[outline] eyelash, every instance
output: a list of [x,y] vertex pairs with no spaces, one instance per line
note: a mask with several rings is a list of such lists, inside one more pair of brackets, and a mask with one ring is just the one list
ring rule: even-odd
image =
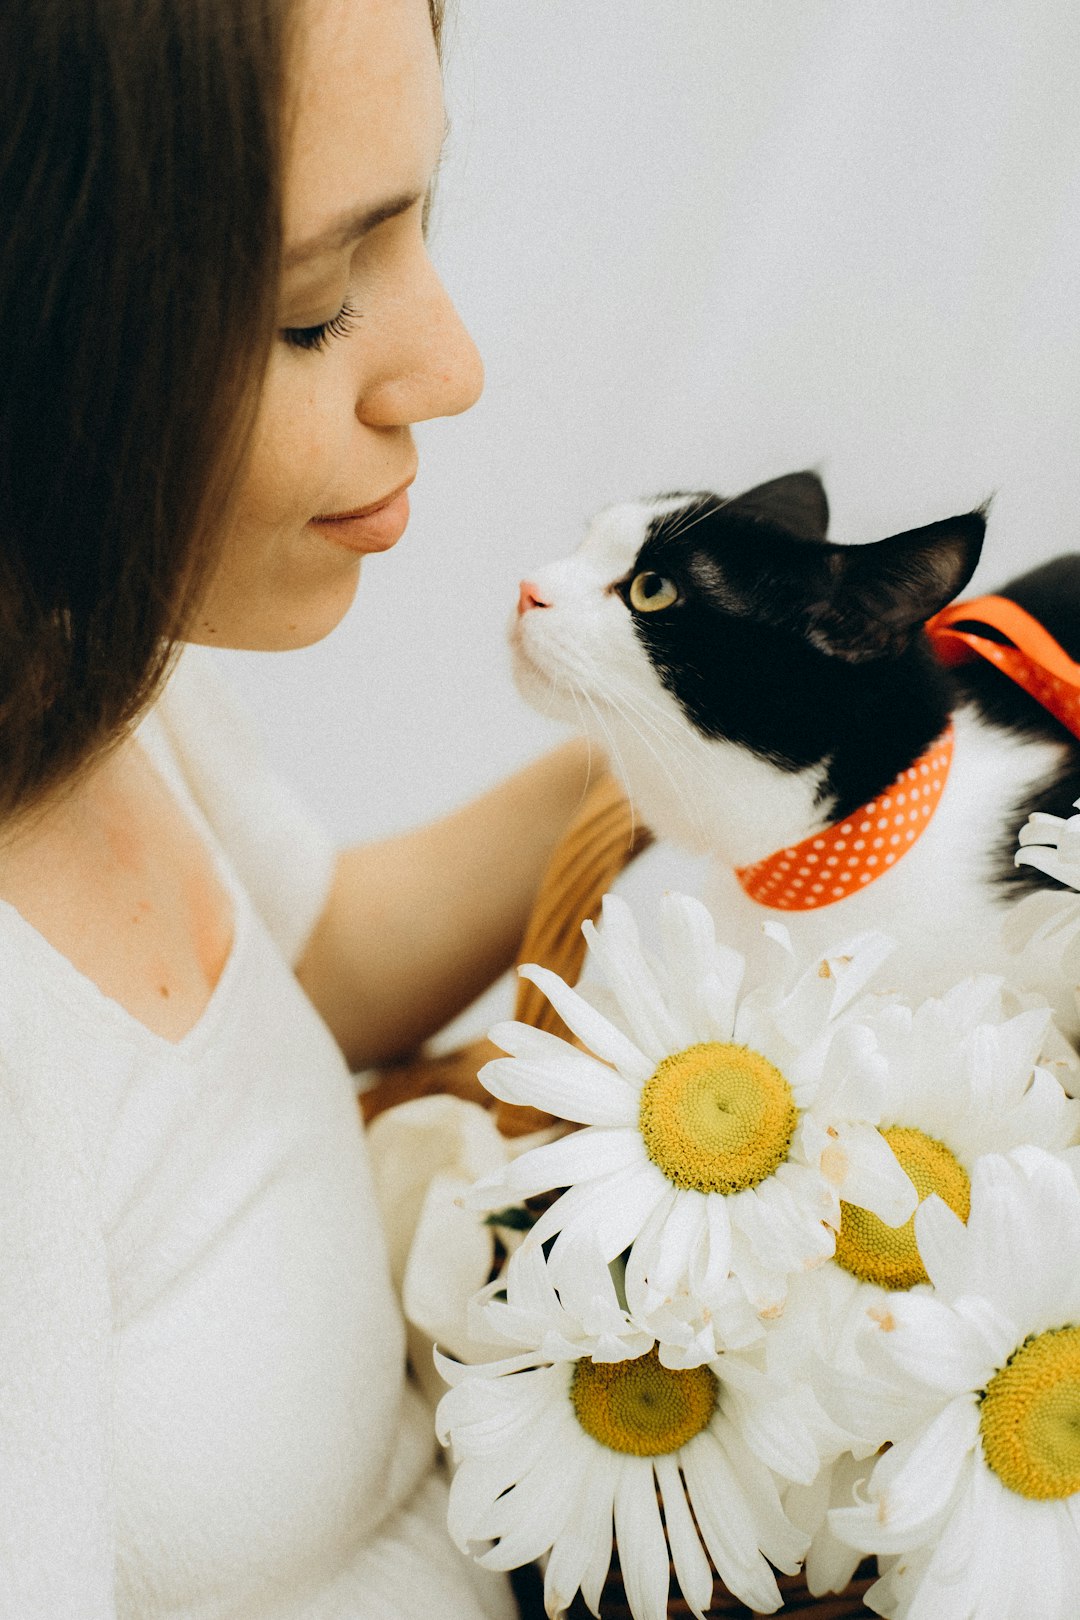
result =
[[315,351],[323,350],[331,339],[345,336],[354,329],[358,316],[357,311],[347,300],[336,315],[329,320],[316,326],[299,328],[283,328],[281,336],[288,345],[302,350]]

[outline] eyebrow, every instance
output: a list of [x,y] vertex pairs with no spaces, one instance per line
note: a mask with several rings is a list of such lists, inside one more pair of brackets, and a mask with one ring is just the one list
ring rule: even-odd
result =
[[371,208],[350,211],[333,220],[326,228],[307,240],[287,249],[283,258],[283,266],[288,269],[320,256],[343,250],[381,224],[406,212],[424,198],[425,192],[411,192],[396,196]]

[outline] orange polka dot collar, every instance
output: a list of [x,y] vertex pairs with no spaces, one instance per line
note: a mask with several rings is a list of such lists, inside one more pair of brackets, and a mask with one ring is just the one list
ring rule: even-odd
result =
[[[951,725],[932,747],[879,796],[852,815],[793,846],[735,872],[746,894],[763,905],[789,911],[816,909],[847,897],[889,871],[925,830],[943,793],[954,750]],[[981,656],[1029,693],[1074,735],[1080,737],[1080,667],[1038,621],[1008,598],[990,595],[951,604],[924,626],[937,657],[949,666]]]
[[926,830],[944,790],[953,754],[953,733],[951,725],[926,753],[905,770],[889,788],[848,817],[749,866],[736,869],[735,875],[748,896],[762,905],[787,912],[820,909],[854,894],[888,872]]

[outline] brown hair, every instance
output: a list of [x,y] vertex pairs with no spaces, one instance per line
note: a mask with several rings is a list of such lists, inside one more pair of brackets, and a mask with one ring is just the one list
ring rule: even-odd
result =
[[0,7],[0,392],[0,819],[32,807],[98,757],[130,724],[159,686],[208,577],[248,441],[272,335],[280,256],[280,195],[289,0],[35,0]]
[[[26,0],[0,7],[0,649],[0,823],[40,804],[116,742],[160,688],[212,571],[248,445],[273,330],[281,251],[281,183],[287,135],[285,92],[295,0]],[[438,45],[444,0],[428,0]]]

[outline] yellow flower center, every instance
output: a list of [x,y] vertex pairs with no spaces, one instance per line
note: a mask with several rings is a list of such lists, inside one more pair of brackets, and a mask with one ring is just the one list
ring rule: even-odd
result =
[[700,1043],[665,1058],[643,1088],[638,1123],[648,1156],[678,1189],[731,1194],[759,1185],[786,1160],[798,1115],[789,1084],[779,1070],[755,1050],[729,1043]]
[[676,1452],[709,1424],[716,1407],[719,1383],[714,1373],[706,1365],[686,1370],[669,1369],[661,1365],[655,1348],[632,1360],[596,1363],[583,1358],[574,1365],[569,1396],[579,1423],[586,1432],[610,1450],[640,1456],[655,1456]]
[[[913,1216],[900,1226],[890,1227],[869,1210],[841,1201],[841,1227],[837,1236],[835,1261],[859,1279],[893,1290],[905,1290],[929,1280],[917,1248]],[[937,1193],[965,1223],[970,1209],[970,1177],[944,1143],[912,1127],[892,1126],[881,1132],[915,1187],[920,1202],[931,1193]]]
[[1027,1498],[1046,1501],[1064,1498],[1080,1490],[1080,1327],[1071,1326],[1038,1334],[1023,1344],[989,1383],[982,1399],[980,1425],[985,1459],[1007,1488]]

